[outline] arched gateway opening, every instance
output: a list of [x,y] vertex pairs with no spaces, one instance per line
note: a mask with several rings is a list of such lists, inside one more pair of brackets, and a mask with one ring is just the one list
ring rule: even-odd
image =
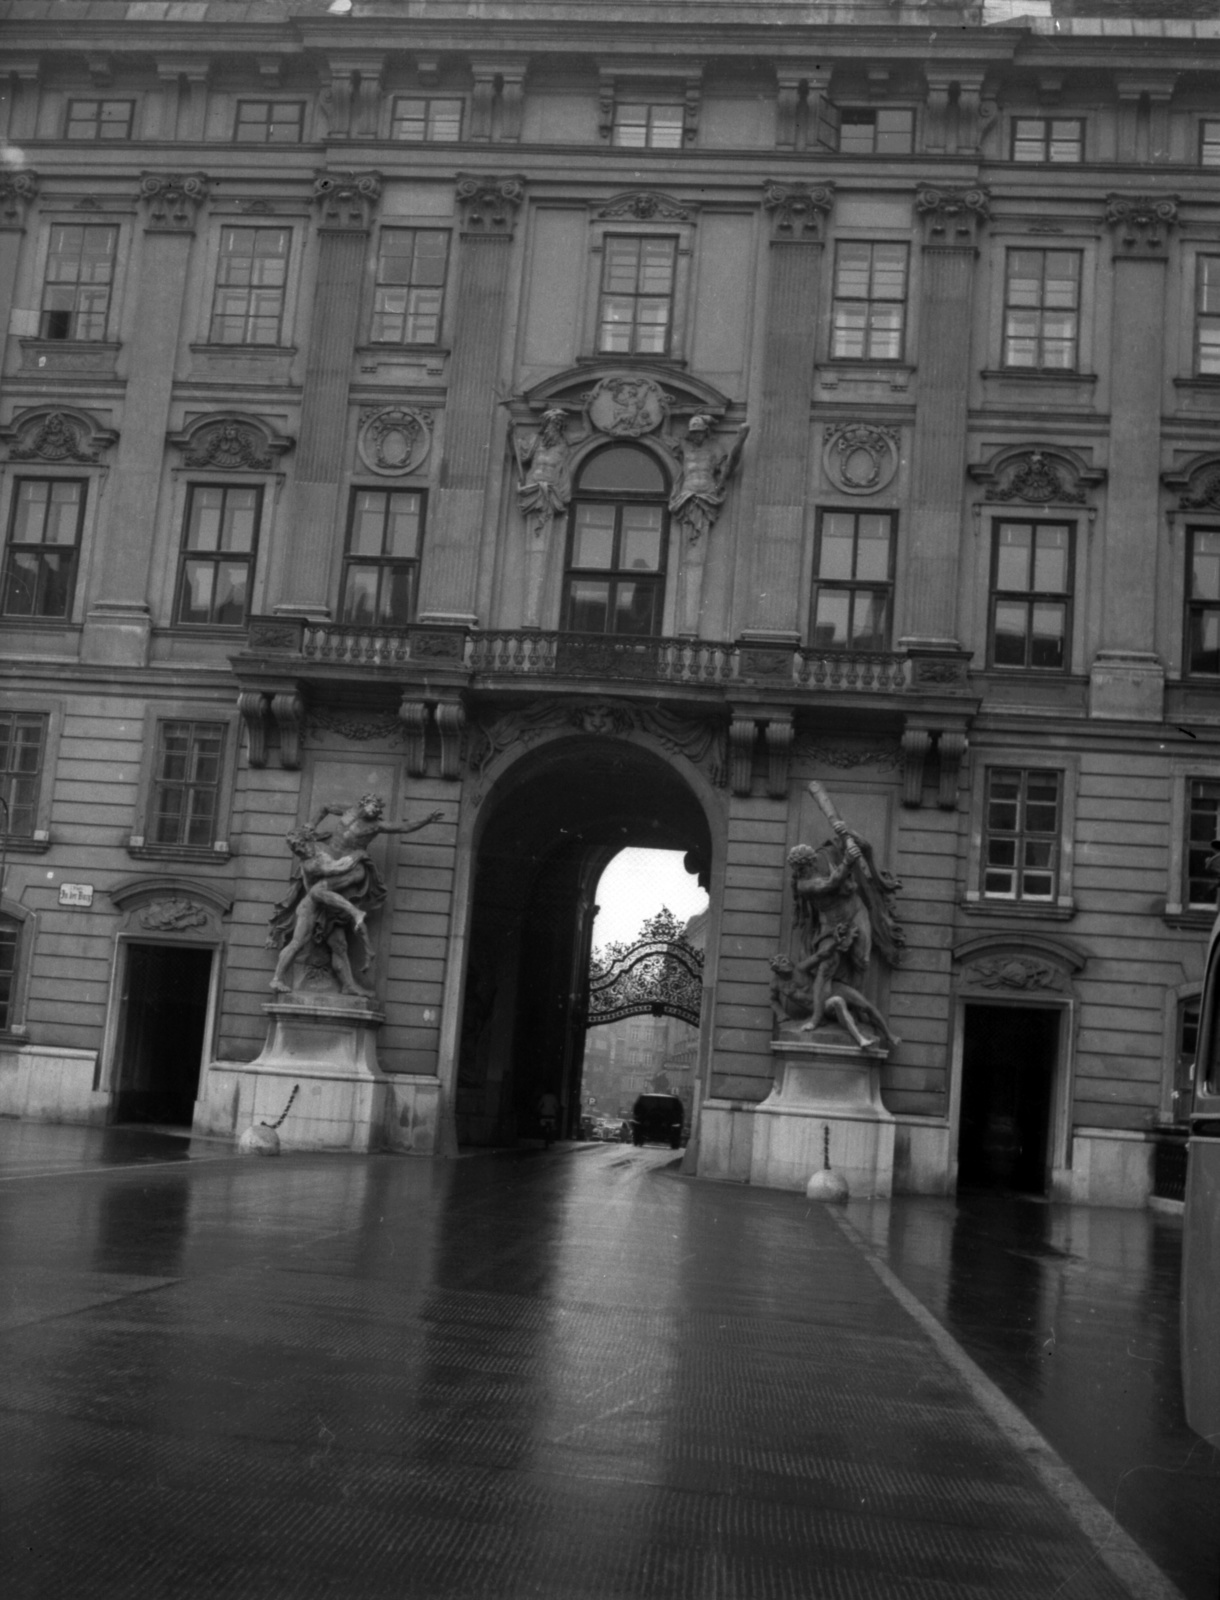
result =
[[487,796],[477,838],[466,986],[455,1101],[458,1145],[504,1145],[533,1132],[537,1097],[548,1088],[561,1098],[563,1135],[575,1132],[579,1118],[589,958],[597,881],[609,860],[627,845],[681,850],[706,882],[713,848],[707,817],[692,788],[660,757],[625,740],[581,737],[560,740],[520,761]]

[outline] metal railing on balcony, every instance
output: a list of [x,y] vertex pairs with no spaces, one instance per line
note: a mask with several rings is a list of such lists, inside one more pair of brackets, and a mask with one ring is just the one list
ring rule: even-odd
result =
[[[412,663],[441,665],[485,677],[594,678],[695,686],[712,686],[746,682],[835,693],[902,693],[910,684],[910,664],[906,655],[890,652],[850,652],[793,647],[767,641],[732,642],[670,637],[639,637],[522,630],[475,630],[435,627],[365,627],[339,623],[306,621],[300,624],[299,650],[307,661],[357,667],[392,668]],[[251,648],[260,645],[252,629]]]

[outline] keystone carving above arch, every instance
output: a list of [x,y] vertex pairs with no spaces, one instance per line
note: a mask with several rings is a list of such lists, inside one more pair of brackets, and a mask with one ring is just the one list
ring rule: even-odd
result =
[[1078,453],[1065,447],[1027,444],[1001,447],[985,461],[967,466],[969,477],[984,486],[984,499],[989,502],[1037,505],[1086,505],[1097,487],[1106,481],[1106,471],[1089,465]]
[[168,442],[182,452],[183,466],[193,469],[269,472],[276,469],[276,459],[293,448],[296,440],[279,432],[258,416],[232,411],[193,418],[182,430],[168,435]]

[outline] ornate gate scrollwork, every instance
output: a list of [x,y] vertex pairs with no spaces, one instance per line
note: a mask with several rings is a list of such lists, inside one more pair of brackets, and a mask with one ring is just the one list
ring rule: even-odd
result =
[[599,961],[595,955],[591,963],[586,1026],[608,1023],[635,1015],[670,1015],[697,1027],[700,1021],[703,979],[704,953],[688,942],[671,912],[663,911],[645,923],[640,938],[630,946],[611,945],[606,952],[609,960]]

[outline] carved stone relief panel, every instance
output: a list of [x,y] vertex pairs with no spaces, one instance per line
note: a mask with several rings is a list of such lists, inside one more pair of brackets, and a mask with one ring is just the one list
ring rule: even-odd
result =
[[896,428],[863,422],[846,422],[827,425],[824,431],[823,468],[827,478],[841,492],[859,495],[874,494],[888,487],[895,477],[899,461],[899,434]]

